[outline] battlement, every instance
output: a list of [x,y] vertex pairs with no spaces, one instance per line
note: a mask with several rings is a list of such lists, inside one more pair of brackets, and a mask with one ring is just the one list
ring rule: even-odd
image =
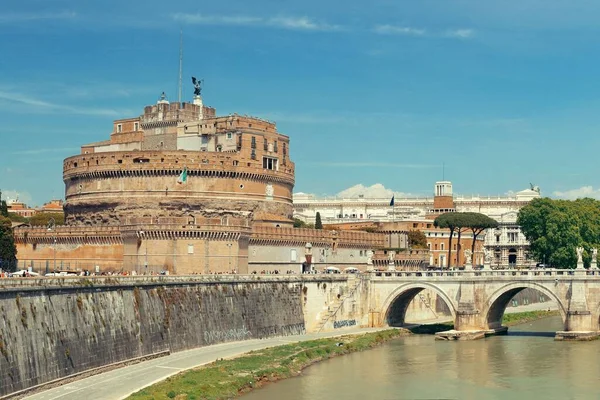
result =
[[110,226],[95,226],[91,227],[83,226],[68,226],[57,226],[50,230],[44,227],[18,227],[14,229],[14,236],[16,244],[41,243],[49,244],[54,243],[95,243],[99,242],[110,243],[121,243],[121,234],[118,227]]
[[265,180],[283,181],[293,184],[294,180],[294,164],[290,161],[283,165],[277,170],[264,169],[262,160],[244,158],[245,153],[221,152],[173,151],[131,151],[127,152],[108,152],[85,154],[69,157],[63,161],[63,178],[65,182],[73,178],[91,176],[99,177],[120,176],[140,176],[179,175],[185,166],[189,175],[203,176],[207,174],[216,176],[233,177],[232,173],[245,174],[255,174],[255,180],[262,176]]
[[384,234],[353,231],[335,231],[311,229],[293,228],[280,228],[254,225],[252,230],[251,243],[259,243],[267,241],[295,243],[303,246],[308,242],[314,245],[325,246],[382,248],[386,246],[386,237]]

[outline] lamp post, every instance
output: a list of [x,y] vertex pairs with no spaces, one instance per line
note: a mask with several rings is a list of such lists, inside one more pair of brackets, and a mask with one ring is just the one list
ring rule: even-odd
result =
[[55,227],[56,227],[55,219],[52,217],[49,219],[47,231],[51,231],[54,233],[53,238],[53,259],[54,257],[53,265],[54,273],[56,276],[56,246],[57,242],[56,231]]
[[[144,274],[147,274],[148,272],[148,263],[147,244],[147,240],[145,240],[144,243],[145,248],[144,269]],[[145,233],[144,231],[139,231],[139,236],[141,241],[142,240]],[[139,264],[139,263],[140,262],[136,263]]]
[[232,270],[231,267],[231,249],[233,244],[231,243],[227,243],[228,251],[228,260],[229,272],[230,274]]

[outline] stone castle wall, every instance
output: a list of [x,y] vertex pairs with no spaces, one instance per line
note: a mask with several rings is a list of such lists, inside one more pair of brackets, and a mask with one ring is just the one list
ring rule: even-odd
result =
[[98,278],[74,281],[66,279],[33,281],[21,280],[18,285],[38,285],[42,287],[6,287],[8,280],[3,281],[4,288],[0,292],[0,396],[90,369],[137,358],[167,353],[224,342],[301,333],[305,331],[302,282],[283,279],[264,282],[239,278],[214,277],[195,282],[168,277],[128,280],[122,277],[118,280]]
[[[167,152],[137,152],[124,152],[85,154],[66,159],[64,165],[64,179],[66,187],[66,199],[65,210],[67,223],[71,225],[119,225],[127,217],[158,216],[182,216],[190,212],[202,216],[214,216],[220,214],[252,214],[258,212],[278,215],[291,220],[292,212],[293,164],[278,171],[264,170],[257,160],[243,164],[233,153]],[[186,184],[177,184],[177,178],[185,166],[189,170]]]
[[13,229],[20,269],[31,268],[34,272],[43,273],[61,270],[81,271],[82,270],[95,271],[97,266],[100,271],[106,271],[123,270],[123,243],[120,230],[116,227],[91,227],[57,226],[52,230],[41,228],[21,227]]

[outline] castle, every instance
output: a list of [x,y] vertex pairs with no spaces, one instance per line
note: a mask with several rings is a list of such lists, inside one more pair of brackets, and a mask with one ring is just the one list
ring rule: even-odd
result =
[[[65,185],[65,225],[45,228],[20,227],[14,230],[20,265],[39,271],[60,270],[133,271],[144,273],[163,271],[178,274],[233,272],[242,273],[298,270],[303,262],[363,268],[370,262],[372,250],[385,246],[385,234],[378,233],[293,229],[293,210],[294,164],[290,158],[290,138],[279,132],[274,123],[254,117],[237,115],[217,116],[214,108],[205,106],[199,91],[191,102],[169,102],[164,92],[155,104],[147,106],[139,117],[115,120],[109,140],[83,145],[80,153],[63,161],[63,178]],[[325,257],[312,259],[312,253]]]

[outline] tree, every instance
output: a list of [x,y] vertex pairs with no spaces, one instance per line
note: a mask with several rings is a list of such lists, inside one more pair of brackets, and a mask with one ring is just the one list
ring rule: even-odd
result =
[[461,237],[462,233],[470,230],[473,235],[471,250],[474,255],[475,249],[475,242],[478,235],[486,229],[495,227],[499,224],[491,218],[479,213],[467,212],[453,212],[451,213],[446,213],[439,216],[434,220],[434,226],[442,228],[450,229],[450,234],[448,246],[448,267],[451,267],[451,250],[452,240],[454,232],[457,232],[457,238],[458,242],[457,247],[457,266],[460,265]]
[[29,223],[33,226],[47,226],[51,218],[54,218],[55,225],[64,225],[64,213],[37,213],[30,218]]
[[475,254],[475,246],[476,240],[479,234],[481,234],[485,229],[495,228],[499,225],[497,221],[485,215],[480,213],[469,212],[460,213],[467,224],[467,228],[471,230],[472,234],[472,243],[471,250],[472,254]]
[[408,243],[408,245],[412,248],[427,248],[427,239],[424,233],[418,230],[410,230],[407,235]]
[[16,253],[17,253],[12,230],[12,222],[7,218],[0,216],[0,269],[11,272],[15,271],[17,264]]
[[316,214],[315,225],[315,229],[323,229],[323,227],[321,219],[320,212],[317,212]]
[[457,213],[444,213],[437,217],[434,221],[434,226],[436,227],[449,229],[450,231],[449,239],[448,244],[448,263],[447,265],[449,269],[451,266],[451,247],[452,243],[453,235],[456,229],[457,229],[456,220],[454,216]]
[[586,249],[583,256],[584,265],[589,265],[591,261],[591,255],[588,250],[599,247],[600,241],[600,201],[588,198],[580,199],[574,201],[564,200],[555,200],[547,198],[533,200],[519,211],[517,223],[521,226],[521,230],[530,243],[530,254],[540,262],[544,262],[559,268],[574,268],[577,262],[576,247],[580,246]]
[[307,224],[303,221],[298,218],[293,218],[293,227],[296,228],[306,228],[307,226]]
[[9,216],[8,209],[6,201],[2,200],[0,202],[0,216],[4,217],[8,217]]
[[9,212],[7,217],[13,222],[28,222],[28,219],[25,217],[15,213]]

